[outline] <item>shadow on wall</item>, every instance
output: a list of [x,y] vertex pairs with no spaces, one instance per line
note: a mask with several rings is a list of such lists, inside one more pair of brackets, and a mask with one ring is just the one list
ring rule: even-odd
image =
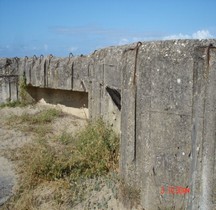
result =
[[54,89],[45,88],[31,87],[31,86],[27,88],[27,90],[28,94],[37,102],[43,99],[48,103],[57,105],[58,104],[64,105],[68,107],[78,108],[82,108],[83,107],[88,108],[88,93],[84,92],[72,91],[68,90],[64,90]]

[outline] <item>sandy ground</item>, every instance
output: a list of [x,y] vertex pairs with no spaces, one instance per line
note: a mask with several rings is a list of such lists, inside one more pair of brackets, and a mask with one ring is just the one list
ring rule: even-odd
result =
[[0,206],[12,195],[12,191],[13,187],[14,186],[16,181],[16,177],[14,171],[13,164],[7,159],[3,157],[0,157],[0,177]]
[[0,205],[6,201],[12,194],[13,192],[13,188],[16,184],[16,177],[14,168],[14,164],[11,161],[4,157],[7,153],[8,150],[18,148],[16,147],[21,147],[26,143],[30,141],[30,138],[26,138],[28,137],[19,131],[7,129],[4,124],[4,120],[11,115],[17,113],[15,114],[19,113],[21,114],[23,110],[19,108],[13,109],[6,108],[0,110],[0,114],[1,118],[0,123]]
[[17,181],[17,176],[15,172],[15,163],[6,158],[9,150],[18,148],[23,146],[23,145],[32,141],[32,137],[28,134],[28,135],[15,128],[13,129],[8,128],[4,123],[7,118],[13,115],[22,115],[23,113],[27,113],[34,114],[40,111],[49,107],[61,108],[64,112],[69,113],[68,115],[64,116],[64,118],[54,121],[52,125],[53,129],[58,132],[66,131],[72,133],[78,130],[83,127],[86,123],[86,118],[88,114],[88,110],[79,109],[67,108],[63,106],[45,104],[43,101],[36,105],[23,108],[18,107],[14,108],[6,108],[0,109],[0,206],[15,192]]
[[[17,107],[15,108],[6,108],[0,109],[0,210],[2,204],[14,193],[15,193],[19,178],[17,174],[15,169],[17,164],[16,161],[13,162],[7,159],[7,154],[9,150],[18,148],[18,147],[22,148],[22,146],[26,144],[31,142],[33,138],[30,134],[26,134],[15,128],[13,129],[5,125],[5,121],[9,116],[14,115],[22,115],[23,113],[27,113],[34,114],[48,107],[55,107],[61,109],[68,114],[63,117],[64,118],[59,118],[52,123],[53,130],[57,133],[64,131],[72,133],[76,132],[84,126],[87,122],[88,110],[86,109],[77,109],[69,108],[59,105],[49,105],[42,101],[36,105],[22,108]],[[110,182],[112,184],[104,184],[100,185],[100,189],[94,190],[89,194],[89,198],[85,201],[77,204],[73,209],[77,210],[88,209],[100,209],[121,210],[125,210],[122,204],[117,200],[115,195],[116,193],[116,187]],[[37,190],[35,191],[36,197],[38,197],[39,202],[43,200],[47,200],[49,202],[42,203],[39,209],[42,210],[49,210],[60,209],[56,208],[52,201],[52,193],[55,189],[47,184],[39,187],[37,196]],[[96,186],[100,182],[104,183],[107,181],[101,180],[89,180]],[[66,205],[66,208],[61,207],[60,210],[69,210]],[[130,208],[133,209],[143,209],[141,208]],[[45,197],[50,199],[44,199]]]

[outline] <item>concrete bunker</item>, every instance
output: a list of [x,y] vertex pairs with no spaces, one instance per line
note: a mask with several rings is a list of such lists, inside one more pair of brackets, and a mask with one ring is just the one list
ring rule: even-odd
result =
[[[37,101],[43,99],[48,103],[79,107],[85,106],[89,109],[90,119],[101,117],[113,125],[120,134],[121,138],[120,159],[120,170],[122,179],[129,185],[140,191],[141,206],[146,209],[204,209],[208,210],[215,209],[216,203],[215,181],[216,173],[215,126],[216,82],[216,40],[172,40],[170,41],[144,42],[130,45],[106,48],[95,52],[89,56],[60,58],[50,56],[37,58],[20,59],[18,67],[15,59],[8,67],[6,59],[1,62],[6,66],[4,72],[9,69],[11,74],[15,71],[20,76],[25,73],[29,94]],[[181,189],[186,189],[186,194],[181,193]]]

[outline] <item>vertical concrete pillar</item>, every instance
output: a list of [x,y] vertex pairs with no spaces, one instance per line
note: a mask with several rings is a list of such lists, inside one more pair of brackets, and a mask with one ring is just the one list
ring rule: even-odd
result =
[[[173,41],[144,43],[140,48],[137,67],[137,100],[136,103],[132,86],[134,66],[134,54],[131,50],[123,56],[122,81],[122,99],[121,122],[121,159],[120,163],[121,173],[125,181],[137,189],[141,189],[141,203],[144,209],[149,209],[153,210],[162,209],[213,209],[215,204],[215,144],[216,116],[215,112],[216,108],[216,74],[215,49],[210,49],[208,55],[206,51],[209,42],[205,41],[199,41],[184,40],[180,41]],[[183,193],[178,189],[187,189],[187,193]],[[133,159],[136,152],[136,160]]]
[[203,80],[205,69],[205,47],[197,47],[194,51],[194,59],[192,73],[193,71],[193,90],[192,103],[191,136],[191,165],[189,175],[190,173],[189,182],[189,186],[191,190],[189,196],[187,205],[187,209],[190,210],[192,209],[195,210],[199,209],[201,196],[200,192],[201,190],[200,185],[202,166],[202,152],[203,130],[204,99],[205,91],[205,80]]
[[8,78],[3,77],[2,82],[2,98],[3,102],[6,102],[11,99],[10,90],[9,82]]
[[215,194],[214,183],[215,178],[214,175],[215,164],[216,134],[216,48],[207,48],[206,57],[207,62],[206,66],[206,70],[204,75],[205,83],[204,107],[203,122],[203,128],[202,161],[202,168],[201,191],[201,198],[200,209],[211,210],[213,209],[213,202]]
[[216,49],[205,46],[202,46],[195,48],[195,52],[193,74],[193,96],[192,119],[192,134],[191,138],[192,148],[190,175],[190,183],[189,183],[191,190],[188,201],[187,210],[193,210],[201,209],[211,210],[215,208],[216,201],[215,184],[215,160],[216,138],[215,129],[216,131],[216,96],[215,92],[216,88]]
[[104,83],[103,78],[104,80],[104,73],[103,64],[97,63],[94,64],[94,65],[90,67],[91,69],[92,78],[90,82],[89,95],[89,104],[91,112],[91,118],[97,118],[101,116],[102,112],[103,94],[103,89]]
[[10,88],[11,100],[13,101],[17,101],[18,99],[18,76],[13,76],[15,77],[10,77],[9,79],[10,83],[9,86],[10,84]]
[[123,55],[122,78],[122,87],[121,94],[122,98],[121,119],[121,137],[120,160],[120,167],[121,175],[127,184],[131,185],[135,185],[136,181],[135,176],[135,143],[134,139],[135,135],[135,103],[134,86],[133,81],[134,77],[135,55],[135,50],[124,51],[126,52]]

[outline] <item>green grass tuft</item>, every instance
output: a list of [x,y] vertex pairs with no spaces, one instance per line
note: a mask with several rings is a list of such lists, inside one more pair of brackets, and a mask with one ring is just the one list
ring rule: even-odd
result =
[[[113,131],[105,125],[105,123],[100,120],[86,126],[77,136],[73,137],[69,134],[64,132],[58,138],[59,142],[63,146],[56,147],[52,147],[45,141],[39,141],[40,145],[38,146],[33,146],[29,145],[26,151],[30,152],[24,153],[32,157],[25,157],[26,165],[32,166],[28,170],[34,177],[47,180],[53,180],[63,178],[67,176],[70,180],[75,181],[82,177],[83,178],[91,178],[97,176],[105,175],[112,171],[117,170],[118,166],[118,162],[119,140]],[[63,148],[63,151],[59,150]]]
[[13,108],[17,107],[21,107],[24,105],[19,101],[9,101],[5,103],[2,103],[0,104],[0,108],[10,107]]

